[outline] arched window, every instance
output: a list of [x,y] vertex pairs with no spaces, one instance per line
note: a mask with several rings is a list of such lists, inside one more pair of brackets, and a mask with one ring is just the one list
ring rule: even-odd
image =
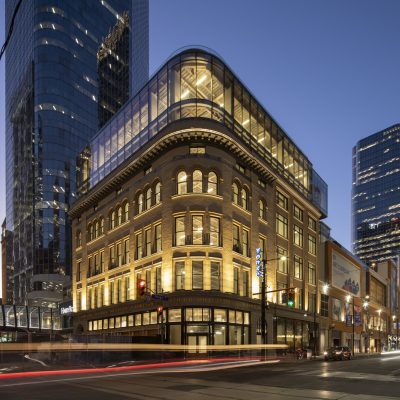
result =
[[238,186],[236,182],[234,182],[232,186],[232,190],[233,202],[235,204],[239,204],[239,190]]
[[138,212],[139,214],[143,212],[144,201],[143,200],[143,195],[141,192],[138,197]]
[[182,171],[178,173],[177,180],[177,193],[180,194],[186,194],[187,192],[187,176],[185,171]]
[[78,248],[82,246],[82,235],[81,231],[77,231],[76,236],[76,247],[78,247]]
[[96,220],[95,224],[93,225],[95,226],[94,233],[94,238],[98,238],[100,236],[99,229],[99,221]]
[[155,204],[159,204],[161,201],[161,183],[159,182],[157,182],[155,186]]
[[217,176],[214,172],[210,172],[208,175],[208,190],[207,190],[209,194],[214,194],[215,196],[218,192],[218,188],[217,185],[218,183]]
[[99,222],[100,228],[99,227],[100,233],[99,231],[100,235],[103,235],[104,233],[104,219],[102,216],[100,219],[100,224]]
[[259,202],[259,218],[263,219],[263,220],[267,219],[265,217],[266,212],[265,207],[266,209],[264,201],[260,199]]
[[110,224],[110,228],[113,229],[116,227],[116,213],[114,209],[111,213]]
[[123,221],[125,222],[129,220],[129,203],[127,200],[124,205],[124,212]]
[[90,224],[89,227],[89,241],[92,241],[94,238],[94,228],[93,224]]
[[152,189],[150,188],[149,187],[146,191],[146,209],[150,209],[152,204]]
[[117,209],[118,220],[117,225],[118,227],[121,223],[122,225],[122,215],[123,215],[122,211],[122,207],[120,205]]
[[199,170],[195,170],[193,173],[193,192],[196,193],[202,193],[203,191],[203,176],[201,171]]
[[248,193],[246,189],[244,188],[242,188],[241,193],[241,197],[242,207],[247,210],[248,210]]

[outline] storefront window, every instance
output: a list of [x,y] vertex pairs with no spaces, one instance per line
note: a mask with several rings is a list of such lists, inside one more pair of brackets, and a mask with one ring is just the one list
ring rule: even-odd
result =
[[143,316],[142,325],[149,325],[150,323],[150,314],[146,312],[147,313],[143,313]]
[[238,345],[242,343],[241,336],[242,338],[242,327],[240,326],[230,325],[229,328],[229,344],[232,345]]
[[217,345],[225,345],[226,343],[226,327],[223,325],[215,325],[214,328],[214,344]]
[[170,325],[169,330],[170,340],[170,344],[181,344],[181,325]]
[[169,309],[168,312],[168,322],[181,322],[181,309]]
[[226,322],[227,320],[227,310],[221,309],[214,309],[214,321],[217,322]]
[[135,326],[141,326],[142,324],[142,315],[140,314],[136,314],[135,317]]

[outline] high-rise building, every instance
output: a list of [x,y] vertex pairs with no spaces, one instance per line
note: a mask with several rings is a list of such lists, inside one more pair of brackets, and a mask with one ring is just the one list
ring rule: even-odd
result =
[[[74,330],[91,334],[120,334],[136,336],[159,336],[161,331],[168,343],[207,344],[237,344],[256,343],[260,325],[260,293],[262,289],[258,259],[266,259],[266,296],[270,306],[267,316],[268,343],[287,343],[291,350],[316,344],[319,326],[317,321],[319,284],[318,241],[320,230],[318,221],[327,215],[327,185],[317,174],[306,156],[218,56],[200,49],[186,49],[175,55],[155,73],[151,80],[108,121],[83,151],[80,163],[79,197],[71,209],[73,248],[73,282]],[[284,295],[289,289],[294,303],[290,305]]]
[[354,253],[365,262],[371,265],[378,262],[396,257],[400,251],[400,124],[396,124],[367,137],[359,141],[353,149],[352,165],[353,173],[352,196],[352,236]]
[[[100,124],[99,102],[101,97],[106,97],[113,106],[111,112],[116,112],[123,102],[147,81],[148,75],[148,0],[103,0],[81,1],[33,0],[22,2],[16,17],[14,27],[6,53],[6,126],[7,230],[13,234],[14,302],[22,304],[53,306],[62,299],[63,288],[68,285],[71,267],[70,225],[67,213],[76,196],[75,162],[78,152],[96,132]],[[99,78],[99,51],[119,24],[129,24],[129,28],[125,29],[123,46],[109,47],[109,67],[113,69],[120,57],[128,71],[124,74],[124,88],[128,95],[121,96],[108,82]],[[17,1],[11,0],[6,2],[6,26],[9,26]],[[113,78],[120,79],[117,73]]]
[[4,304],[13,304],[13,275],[12,252],[12,232],[6,229],[6,220],[4,220],[2,225],[1,240],[2,262],[1,268],[2,270],[2,290],[1,288],[2,302]]

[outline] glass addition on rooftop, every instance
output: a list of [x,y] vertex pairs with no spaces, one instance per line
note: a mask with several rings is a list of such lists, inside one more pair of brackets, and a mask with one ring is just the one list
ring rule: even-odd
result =
[[174,57],[163,67],[154,76],[138,95],[129,100],[110,122],[102,128],[90,144],[90,165],[85,166],[90,172],[89,182],[85,182],[81,175],[81,193],[93,186],[139,149],[169,123],[178,120],[192,118],[205,118],[214,120],[228,127],[246,143],[256,149],[261,157],[306,195],[310,195],[311,187],[310,179],[312,167],[308,160],[242,84],[217,57],[202,51],[183,52]]

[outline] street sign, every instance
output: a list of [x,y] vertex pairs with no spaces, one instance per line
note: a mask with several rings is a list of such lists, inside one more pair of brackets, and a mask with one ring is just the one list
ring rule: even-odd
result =
[[160,294],[152,294],[151,296],[153,300],[158,300],[167,301],[168,299],[168,297],[164,295]]

